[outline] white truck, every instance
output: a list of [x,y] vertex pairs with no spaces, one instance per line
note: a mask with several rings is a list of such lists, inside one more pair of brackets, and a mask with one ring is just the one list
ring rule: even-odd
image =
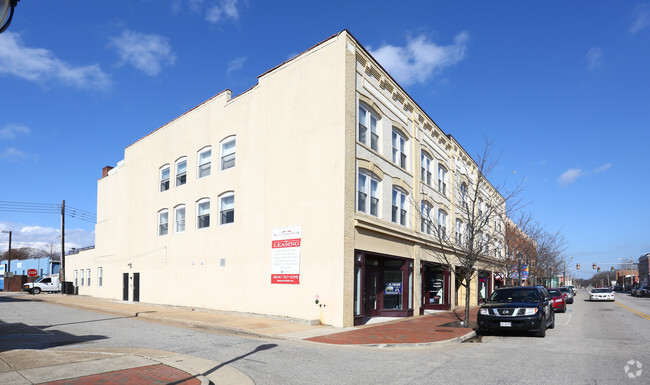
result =
[[24,284],[22,290],[27,291],[32,294],[38,294],[41,292],[57,292],[61,291],[61,285],[58,274],[46,274],[46,275],[33,282],[27,283]]

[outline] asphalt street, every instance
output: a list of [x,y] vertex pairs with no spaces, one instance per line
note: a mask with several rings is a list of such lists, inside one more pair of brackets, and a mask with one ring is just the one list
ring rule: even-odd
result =
[[556,315],[556,328],[548,331],[545,339],[522,334],[501,334],[482,337],[480,342],[397,348],[374,348],[318,344],[309,342],[252,338],[222,334],[88,311],[79,310],[40,302],[13,300],[0,303],[0,349],[51,349],[58,350],[82,348],[102,349],[119,348],[158,349],[226,363],[246,374],[258,384],[358,384],[362,383],[403,384],[482,384],[486,383],[509,384],[633,384],[650,383],[650,335],[647,331],[650,320],[650,298],[634,298],[620,293],[616,302],[597,303],[587,302],[587,292],[581,291],[566,313]]

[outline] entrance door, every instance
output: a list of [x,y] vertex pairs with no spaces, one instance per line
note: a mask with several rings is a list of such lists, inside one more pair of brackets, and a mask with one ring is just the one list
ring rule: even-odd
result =
[[449,291],[450,285],[450,271],[439,265],[434,266],[428,265],[423,266],[422,296],[423,304],[423,309],[449,310],[451,308],[449,299],[450,295]]
[[378,259],[366,258],[364,284],[364,317],[371,317],[378,316],[379,306],[379,295],[381,288],[379,280],[379,263]]
[[140,273],[134,273],[133,280],[133,301],[135,302],[139,302],[139,295],[140,277]]
[[124,301],[128,301],[129,297],[129,273],[123,273],[123,299]]

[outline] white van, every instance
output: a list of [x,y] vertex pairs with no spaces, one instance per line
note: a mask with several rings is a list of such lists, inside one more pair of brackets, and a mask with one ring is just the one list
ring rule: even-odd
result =
[[41,278],[40,278],[34,282],[24,284],[22,290],[27,291],[32,294],[38,294],[41,292],[57,292],[61,291],[61,286],[58,274],[48,274]]

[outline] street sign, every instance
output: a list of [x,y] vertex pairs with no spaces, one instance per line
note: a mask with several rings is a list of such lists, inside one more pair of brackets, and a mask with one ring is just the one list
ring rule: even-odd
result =
[[38,275],[38,271],[35,269],[30,269],[27,271],[27,275],[30,277],[36,277]]

